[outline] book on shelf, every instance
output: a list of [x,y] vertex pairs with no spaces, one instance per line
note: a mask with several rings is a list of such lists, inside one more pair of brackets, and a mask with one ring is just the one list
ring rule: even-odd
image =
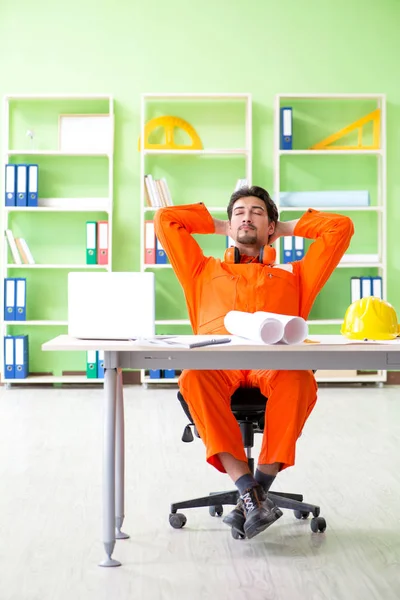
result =
[[21,256],[23,263],[32,265],[35,264],[35,260],[34,260],[28,245],[24,238],[18,238],[15,240]]
[[6,235],[9,247],[15,264],[22,264],[21,258],[18,252],[18,251],[14,237],[11,230],[7,228],[6,233]]
[[11,230],[7,228],[6,233],[7,239],[13,259],[15,264],[21,265],[24,264],[28,264],[32,265],[36,263],[35,262],[32,255],[28,245],[24,238],[17,238],[15,239]]
[[163,186],[162,188],[161,180],[155,180],[155,183],[157,191],[158,197],[161,203],[161,206],[166,206],[166,201],[164,195]]
[[246,187],[248,186],[248,182],[246,178],[242,178],[244,179],[238,179],[237,184],[236,182],[235,192],[239,190],[244,187]]
[[164,192],[164,196],[166,199],[167,205],[172,206],[173,204],[172,198],[167,182],[166,178],[161,178],[161,182],[163,187]]
[[154,179],[151,174],[147,174],[149,175],[145,175],[145,201],[147,206],[158,208],[173,205],[172,198],[167,183],[166,178],[162,178],[157,180]]

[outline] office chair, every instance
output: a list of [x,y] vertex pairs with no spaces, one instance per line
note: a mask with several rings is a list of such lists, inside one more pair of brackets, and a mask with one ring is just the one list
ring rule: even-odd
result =
[[[258,388],[238,388],[231,398],[231,409],[239,424],[250,470],[254,475],[254,460],[251,455],[251,450],[254,445],[254,433],[263,433],[264,429],[265,410],[268,399],[262,395]],[[178,509],[191,508],[207,506],[212,517],[221,517],[223,513],[223,505],[236,505],[239,499],[239,492],[237,489],[232,491],[211,493],[207,496],[171,504],[169,519],[170,524],[173,528],[180,529],[186,524],[187,520],[183,513],[177,513]],[[303,502],[303,495],[297,494],[269,491],[268,494],[278,507],[295,511],[294,514],[297,519],[307,519],[312,512],[313,517],[310,523],[311,529],[314,533],[326,531],[326,522],[324,518],[319,516],[321,507]],[[194,438],[191,428],[193,427],[196,436],[200,437],[196,429],[187,404],[179,391],[178,398],[190,423],[185,428],[182,438],[183,442],[192,442]],[[236,539],[242,539],[243,535],[232,528],[232,536]]]

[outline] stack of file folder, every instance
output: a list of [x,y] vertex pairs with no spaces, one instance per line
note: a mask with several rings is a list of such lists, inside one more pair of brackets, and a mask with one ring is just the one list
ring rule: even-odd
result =
[[289,263],[295,261],[301,260],[304,256],[304,238],[296,236],[284,236],[283,239],[283,263]]
[[20,335],[16,336],[4,336],[4,379],[23,379],[27,377],[29,373],[29,350],[28,335]]
[[108,221],[101,221],[97,222],[93,221],[88,221],[86,224],[86,264],[91,265],[95,264],[104,265],[108,265]]
[[293,112],[292,107],[280,107],[280,149],[285,150],[292,150],[293,138]]
[[26,278],[4,278],[4,321],[26,321]]
[[104,351],[87,351],[87,366],[86,370],[87,378],[92,379],[99,379],[104,378]]
[[168,259],[166,253],[158,239],[155,234],[154,226],[154,222],[151,220],[146,220],[145,223],[145,234],[144,241],[145,245],[144,252],[145,260],[145,264],[168,264]]
[[374,276],[372,277],[369,276],[365,277],[351,277],[351,303],[365,297],[374,296],[383,299],[382,284],[382,277],[378,276]]
[[37,164],[7,164],[5,167],[5,206],[10,207],[14,206],[21,207],[38,207],[38,194],[39,168]]
[[175,370],[173,369],[163,369],[165,370],[157,369],[152,369],[154,370],[149,370],[149,373],[150,379],[171,379],[175,378]]

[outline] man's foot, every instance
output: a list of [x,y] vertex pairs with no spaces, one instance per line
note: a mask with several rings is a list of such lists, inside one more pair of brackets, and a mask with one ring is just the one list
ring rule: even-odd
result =
[[245,515],[244,532],[248,539],[254,537],[263,531],[282,516],[282,512],[267,495],[261,486],[256,486],[248,489],[241,495]]
[[246,518],[244,508],[243,502],[240,497],[237,504],[233,510],[223,518],[223,522],[239,533],[243,536],[245,536],[244,526]]

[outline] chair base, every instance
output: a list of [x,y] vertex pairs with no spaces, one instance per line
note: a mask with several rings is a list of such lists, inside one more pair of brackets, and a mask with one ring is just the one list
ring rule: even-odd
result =
[[[211,493],[207,496],[171,504],[170,513],[175,514],[180,509],[189,508],[210,507],[210,514],[214,515],[222,516],[224,505],[236,505],[239,499],[239,490],[234,490],[225,492]],[[275,503],[280,508],[288,509],[300,513],[312,513],[314,517],[318,517],[320,513],[320,507],[312,504],[304,503],[302,495],[297,494],[269,491],[268,495]]]

